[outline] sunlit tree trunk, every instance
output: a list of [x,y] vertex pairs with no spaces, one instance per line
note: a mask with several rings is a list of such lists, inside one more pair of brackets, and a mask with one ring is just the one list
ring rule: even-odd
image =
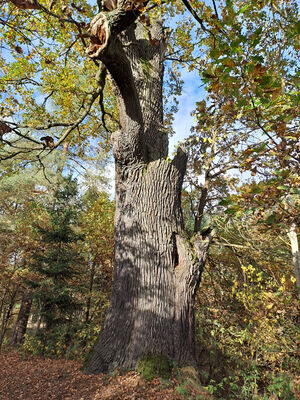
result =
[[300,289],[300,261],[299,248],[297,235],[296,230],[296,225],[294,222],[290,227],[288,234],[290,241],[292,253],[293,261],[294,272],[296,280],[296,286],[299,291]]
[[[150,42],[145,35],[145,29],[142,25],[133,23],[136,17],[129,12],[118,15],[118,9],[107,18],[107,13],[100,14],[91,22],[91,34],[95,36],[88,55],[102,61],[100,76],[107,69],[113,78],[119,109],[121,129],[113,134],[112,140],[116,169],[115,232],[114,281],[110,307],[100,336],[86,369],[88,373],[104,372],[118,367],[135,368],[142,357],[150,353],[161,353],[173,359],[179,364],[194,364],[194,322],[193,309],[194,297],[205,261],[210,239],[196,236],[192,244],[184,235],[181,207],[181,190],[186,164],[186,154],[180,147],[173,161],[168,160],[168,139],[163,127],[163,107],[162,100],[163,64],[168,37],[159,20],[152,26]],[[118,33],[126,25],[126,30],[117,37],[114,32]],[[102,44],[100,38],[105,37],[106,43]],[[106,24],[111,24],[108,30]]]

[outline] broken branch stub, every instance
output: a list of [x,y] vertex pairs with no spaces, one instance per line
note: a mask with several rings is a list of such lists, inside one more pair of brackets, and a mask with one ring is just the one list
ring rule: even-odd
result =
[[88,31],[88,35],[91,41],[90,45],[86,51],[87,55],[91,58],[99,58],[101,53],[106,47],[110,36],[110,32],[106,16],[102,13],[99,13],[90,23],[90,27]]
[[38,9],[40,8],[36,0],[10,0],[10,2],[14,4],[16,6],[21,9]]
[[1,139],[3,135],[12,131],[12,130],[6,123],[2,122],[0,122],[0,137]]

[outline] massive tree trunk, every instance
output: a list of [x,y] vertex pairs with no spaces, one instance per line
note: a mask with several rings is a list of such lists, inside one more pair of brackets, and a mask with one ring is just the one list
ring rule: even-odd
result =
[[172,163],[168,158],[168,139],[163,127],[163,108],[162,99],[163,65],[168,33],[158,20],[152,27],[148,38],[146,28],[139,22],[135,22],[138,14],[136,9],[124,11],[119,0],[119,8],[111,12],[100,13],[91,23],[90,31],[92,43],[88,51],[90,57],[101,60],[99,79],[103,78],[106,67],[113,80],[119,107],[121,129],[113,134],[112,138],[116,169],[116,194],[114,280],[110,308],[97,344],[86,368],[87,373],[105,372],[117,367],[134,368],[143,356],[152,353],[161,353],[174,360],[179,364],[194,364],[194,326],[193,305],[195,292],[199,284],[210,240],[198,234],[191,243],[184,235],[181,207],[181,191],[187,157],[180,147]]

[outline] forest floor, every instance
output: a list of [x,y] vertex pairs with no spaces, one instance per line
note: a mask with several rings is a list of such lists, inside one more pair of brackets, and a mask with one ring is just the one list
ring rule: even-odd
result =
[[81,370],[81,366],[80,362],[62,359],[47,359],[35,356],[24,356],[14,350],[14,351],[0,353],[0,400],[97,400],[171,400],[194,399],[198,398],[209,399],[204,391],[201,398],[192,393],[189,395],[184,396],[178,393],[179,382],[173,379],[165,383],[156,378],[149,382],[141,379],[139,375],[132,371],[122,375],[85,375]]

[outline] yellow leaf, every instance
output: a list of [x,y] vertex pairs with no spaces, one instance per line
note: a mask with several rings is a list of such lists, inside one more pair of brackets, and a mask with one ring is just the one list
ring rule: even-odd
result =
[[219,88],[220,84],[219,86],[219,80],[218,80],[211,85],[211,90],[214,90],[212,91],[217,92]]
[[223,66],[230,67],[234,67],[235,65],[234,61],[233,60],[229,58],[224,58],[226,59],[222,59],[221,62]]
[[284,122],[279,123],[276,127],[276,129],[277,133],[281,135],[282,133],[283,135],[286,130],[286,123]]

